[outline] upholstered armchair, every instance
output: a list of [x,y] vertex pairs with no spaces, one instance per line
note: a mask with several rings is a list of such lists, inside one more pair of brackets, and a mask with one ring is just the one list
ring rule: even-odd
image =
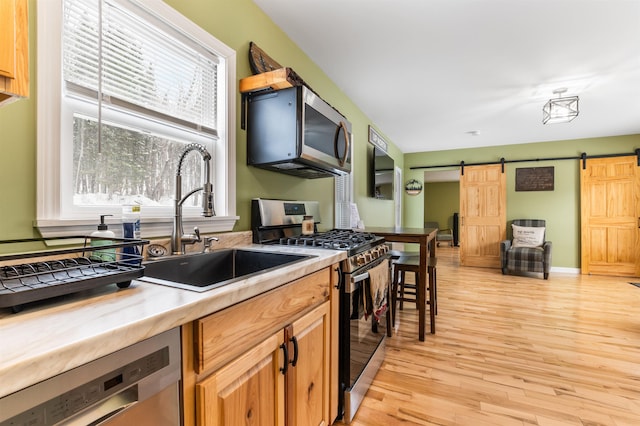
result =
[[512,221],[509,231],[513,239],[502,241],[500,246],[502,273],[506,275],[509,271],[532,272],[543,273],[543,278],[547,280],[551,266],[552,243],[545,240],[546,225],[545,220],[529,219],[520,219]]

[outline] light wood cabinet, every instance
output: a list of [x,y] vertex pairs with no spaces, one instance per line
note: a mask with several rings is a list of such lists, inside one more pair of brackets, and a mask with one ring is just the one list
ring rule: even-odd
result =
[[337,353],[337,335],[332,328],[332,306],[330,294],[334,268],[325,268],[307,276],[183,326],[183,379],[184,425],[221,425],[234,426],[240,424],[284,426],[306,426],[331,425],[333,407],[331,386],[336,384],[331,373],[338,361],[332,359],[332,353]]
[[29,93],[28,43],[28,7],[27,0],[0,0],[0,106],[17,99],[27,97]]
[[284,425],[284,399],[285,395],[284,376],[281,370],[284,360],[281,348],[284,344],[284,333],[280,332],[271,336],[240,357],[196,384],[196,416],[198,425]]
[[320,306],[279,332],[272,335],[239,357],[196,384],[197,424],[211,426],[231,426],[243,424],[262,425],[328,425],[329,380],[329,341],[324,337],[328,334],[329,301]]
[[[329,334],[330,322],[330,304],[328,301],[300,319],[285,329],[285,338],[289,345],[290,366],[285,373],[286,406],[287,426],[300,425],[318,426],[331,424],[329,418],[330,354]],[[291,354],[291,346],[292,342],[294,347]]]

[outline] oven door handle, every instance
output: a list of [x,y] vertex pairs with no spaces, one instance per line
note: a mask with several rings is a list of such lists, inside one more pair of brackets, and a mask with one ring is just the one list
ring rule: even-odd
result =
[[354,283],[354,284],[365,280],[369,278],[369,272],[364,272],[364,273],[357,275],[351,278],[352,283]]
[[355,292],[360,286],[358,283],[362,282],[369,278],[369,272],[364,272],[364,273],[354,276],[353,276],[344,284],[348,284],[349,285],[345,285],[345,292],[350,294]]
[[353,293],[360,286],[357,284],[363,281],[369,279],[370,275],[368,270],[374,267],[379,265],[384,259],[388,259],[388,256],[382,256],[374,261],[368,266],[366,271],[362,273],[357,275],[345,274],[351,276],[347,281],[345,278],[345,293]]

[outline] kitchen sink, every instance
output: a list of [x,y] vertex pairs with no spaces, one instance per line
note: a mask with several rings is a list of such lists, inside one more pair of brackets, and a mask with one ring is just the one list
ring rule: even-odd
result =
[[144,276],[138,279],[145,281],[194,291],[203,292],[285,266],[308,259],[314,256],[236,249],[225,249],[211,252],[170,257],[145,263]]

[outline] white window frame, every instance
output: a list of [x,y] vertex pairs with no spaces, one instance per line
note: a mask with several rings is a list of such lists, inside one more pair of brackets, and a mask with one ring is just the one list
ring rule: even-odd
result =
[[[71,213],[63,204],[62,198],[71,199],[71,188],[65,188],[62,184],[61,171],[62,165],[71,161],[60,156],[65,147],[62,143],[61,107],[62,85],[61,49],[62,43],[62,0],[48,0],[38,3],[38,55],[37,80],[38,84],[37,123],[37,215],[34,225],[45,238],[69,235],[85,235],[95,230],[99,214],[114,214],[110,221],[116,234],[119,229],[120,211],[90,210],[83,214]],[[221,143],[215,144],[214,161],[212,165],[216,216],[211,218],[200,217],[198,212],[184,212],[183,223],[186,231],[196,225],[203,232],[230,232],[238,219],[235,213],[236,183],[235,173],[236,117],[236,52],[160,0],[147,0],[136,2],[167,22],[171,23],[187,36],[208,46],[215,51],[221,60],[221,92],[226,99],[219,105],[218,114],[223,117],[218,133]],[[142,237],[147,238],[170,235],[173,221],[173,210],[152,214],[146,214],[142,208]],[[184,194],[194,188],[183,188]]]

